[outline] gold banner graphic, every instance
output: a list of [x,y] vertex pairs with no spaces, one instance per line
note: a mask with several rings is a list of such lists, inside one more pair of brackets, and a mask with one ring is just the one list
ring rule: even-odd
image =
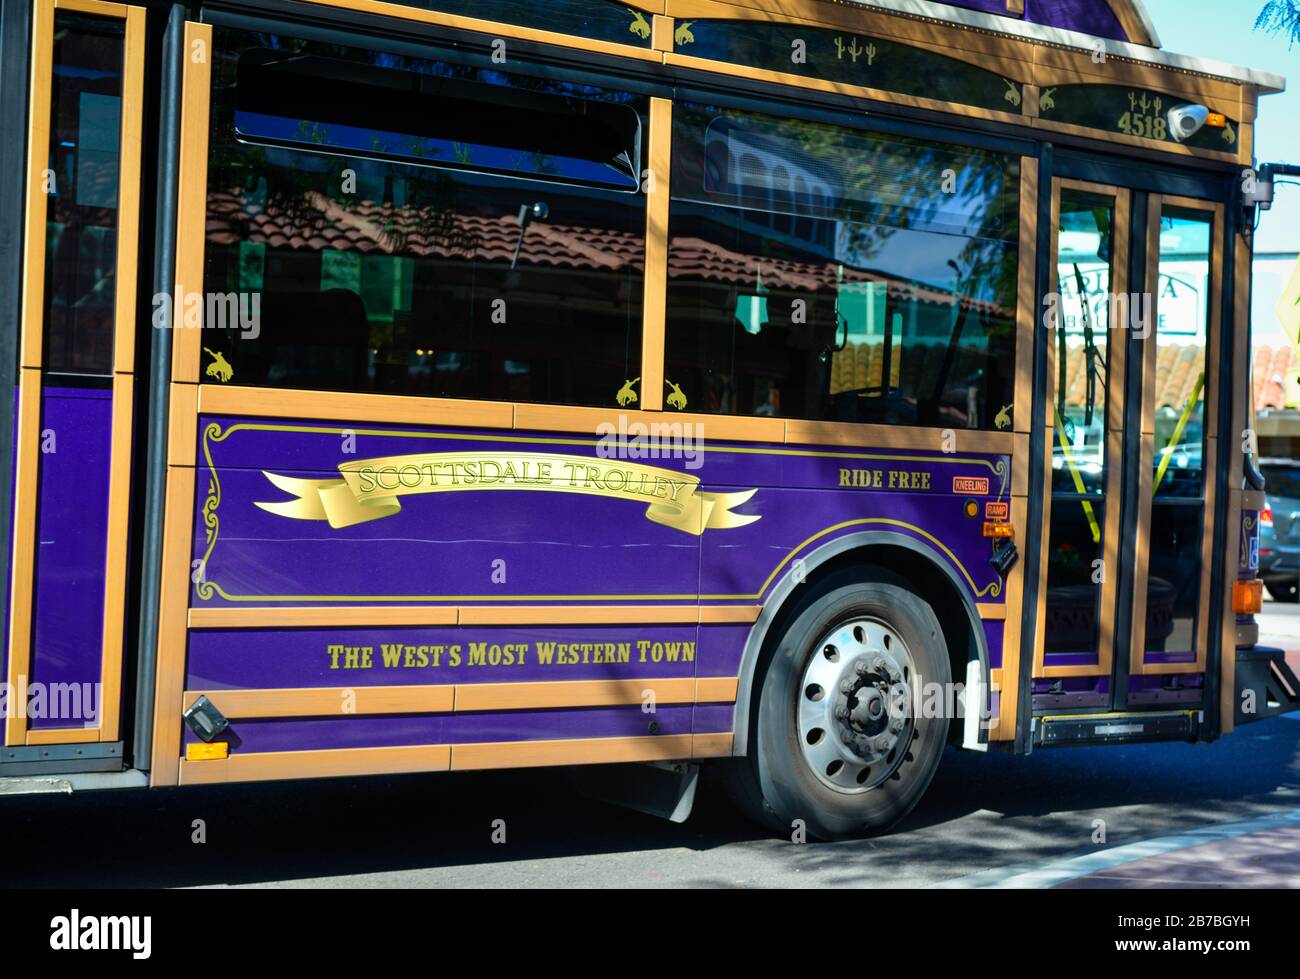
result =
[[647,503],[646,517],[653,522],[697,536],[710,529],[730,529],[752,524],[761,516],[731,513],[731,509],[748,501],[757,490],[728,493],[703,492],[698,478],[675,471],[624,461],[552,454],[484,453],[413,454],[339,464],[340,479],[301,479],[263,472],[273,485],[297,498],[289,501],[254,504],[267,512],[294,519],[328,521],[331,527],[340,529],[395,515],[402,510],[398,497],[446,492],[493,490],[542,491],[583,494]]

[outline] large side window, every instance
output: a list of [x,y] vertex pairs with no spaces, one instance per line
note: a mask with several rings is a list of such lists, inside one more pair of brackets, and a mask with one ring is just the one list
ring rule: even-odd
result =
[[640,374],[645,218],[641,178],[647,98],[572,83],[232,30],[217,31],[213,92],[206,255],[207,324],[204,380],[213,383],[610,406],[626,381]]
[[1019,176],[1017,159],[980,151],[699,105],[675,106],[670,230],[666,380],[682,392],[690,409],[716,413],[990,429],[1013,399]]

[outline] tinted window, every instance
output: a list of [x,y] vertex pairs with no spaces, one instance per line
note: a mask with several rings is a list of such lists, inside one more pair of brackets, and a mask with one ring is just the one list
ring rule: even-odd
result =
[[568,83],[225,30],[218,32],[210,161],[206,290],[229,299],[227,322],[257,297],[259,327],[205,330],[205,380],[241,384],[611,406],[625,381],[640,374],[645,209],[639,183],[646,98]]
[[47,224],[45,367],[56,372],[111,374],[115,314],[123,43],[121,22],[59,14],[56,22],[49,159],[50,183]]
[[882,422],[989,429],[1012,401],[1017,258],[1018,163],[1012,159],[957,147],[889,138],[865,132],[681,103],[675,107],[668,293],[667,378],[697,410],[735,414]]

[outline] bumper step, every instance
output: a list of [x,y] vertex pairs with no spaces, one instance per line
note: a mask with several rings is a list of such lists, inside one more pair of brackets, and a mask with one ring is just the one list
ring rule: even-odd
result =
[[1034,718],[1033,736],[1035,747],[1072,746],[1094,744],[1124,743],[1180,740],[1193,741],[1197,739],[1201,722],[1201,711],[1181,710],[1177,711],[1128,712],[1122,713],[1055,715]]
[[1284,651],[1269,646],[1237,650],[1235,722],[1238,726],[1262,720],[1285,713],[1300,710],[1300,682],[1286,661]]

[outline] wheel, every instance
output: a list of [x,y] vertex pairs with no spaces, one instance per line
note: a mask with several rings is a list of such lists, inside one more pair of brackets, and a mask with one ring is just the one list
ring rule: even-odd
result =
[[948,736],[948,717],[917,716],[918,694],[939,683],[945,704],[951,678],[947,647],[939,622],[931,606],[884,569],[859,569],[835,576],[800,603],[774,648],[761,682],[748,759],[739,759],[732,777],[733,794],[755,817],[785,835],[801,819],[810,835],[823,839],[848,838],[882,832],[901,820],[918,802],[936,772]]
[[1270,583],[1266,581],[1265,586],[1271,598],[1275,601],[1293,603],[1300,601],[1300,582],[1292,580],[1284,580]]

